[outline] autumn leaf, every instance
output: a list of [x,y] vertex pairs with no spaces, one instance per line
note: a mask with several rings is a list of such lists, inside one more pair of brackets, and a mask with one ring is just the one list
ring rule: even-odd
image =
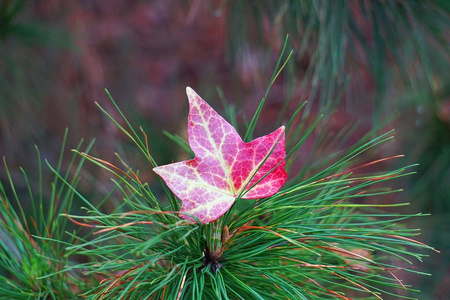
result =
[[236,130],[188,86],[186,90],[189,101],[188,132],[189,143],[195,155],[194,159],[157,167],[153,169],[165,182],[172,191],[182,202],[180,216],[185,219],[192,220],[188,215],[195,216],[204,224],[214,221],[228,211],[238,197],[245,199],[254,199],[268,197],[276,193],[286,181],[287,175],[284,169],[285,149],[285,129],[283,125],[272,133],[247,143],[243,142]]

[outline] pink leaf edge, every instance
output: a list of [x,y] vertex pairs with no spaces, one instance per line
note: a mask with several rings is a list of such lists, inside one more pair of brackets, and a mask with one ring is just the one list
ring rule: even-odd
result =
[[188,141],[195,155],[194,159],[156,167],[153,169],[165,182],[170,189],[182,202],[180,217],[189,220],[193,220],[189,215],[196,217],[201,223],[206,224],[216,220],[228,211],[239,196],[244,199],[255,199],[267,197],[274,195],[286,181],[287,177],[285,170],[285,127],[281,126],[276,131],[247,143],[243,141],[235,129],[210,106],[191,88],[187,86],[186,90],[189,102],[188,131]]

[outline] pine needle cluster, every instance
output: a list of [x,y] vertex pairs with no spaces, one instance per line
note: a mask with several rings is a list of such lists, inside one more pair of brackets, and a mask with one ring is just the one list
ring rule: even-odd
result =
[[[351,147],[323,158],[319,165],[327,165],[317,172],[311,172],[312,164],[306,164],[299,172],[291,168],[298,152],[311,133],[325,129],[320,117],[311,125],[301,115],[304,105],[300,105],[286,125],[288,151],[286,161],[289,179],[285,186],[273,196],[256,200],[237,199],[231,210],[214,222],[207,224],[182,219],[179,215],[180,205],[176,197],[161,180],[154,186],[141,181],[139,172],[124,163],[118,166],[88,154],[91,144],[84,150],[75,150],[75,156],[67,170],[46,164],[55,177],[50,186],[50,209],[44,209],[42,191],[38,199],[32,199],[34,215],[27,217],[23,212],[11,179],[9,193],[2,184],[0,246],[0,296],[21,299],[185,299],[379,299],[391,296],[408,299],[415,290],[402,279],[401,272],[417,272],[413,265],[433,248],[414,240],[419,231],[403,228],[401,221],[416,216],[395,212],[405,204],[383,202],[386,195],[401,192],[390,188],[391,181],[412,173],[411,166],[386,171],[368,172],[369,167],[401,156],[371,159],[374,149],[392,139],[392,130],[372,139],[367,136]],[[111,172],[114,185],[105,200],[114,203],[115,211],[109,211],[83,196],[77,188],[80,168],[86,159]],[[157,166],[149,146],[152,142],[143,131],[136,131],[112,99],[121,119],[116,121],[105,109],[99,107],[136,145],[150,165]],[[248,126],[244,140],[251,140],[268,91]],[[70,213],[74,197],[83,201],[84,214]],[[271,86],[285,64],[281,64],[281,55],[270,82]],[[83,233],[67,230],[67,223],[88,230]],[[179,137],[171,137],[185,148],[187,144]],[[9,200],[11,192],[17,204],[14,210]],[[347,131],[339,135],[341,139],[347,135]],[[75,165],[76,157],[81,160]]]

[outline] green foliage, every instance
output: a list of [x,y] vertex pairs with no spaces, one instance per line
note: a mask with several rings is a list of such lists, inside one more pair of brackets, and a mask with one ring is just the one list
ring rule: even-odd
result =
[[[60,216],[65,211],[71,210],[74,197],[73,191],[64,183],[57,179],[61,176],[75,188],[79,180],[79,175],[84,158],[76,162],[77,158],[74,154],[71,161],[66,170],[62,170],[62,159],[67,135],[66,131],[61,153],[56,169],[61,174],[48,181],[48,172],[43,171],[41,167],[41,157],[37,147],[39,185],[36,189],[31,186],[26,172],[20,168],[25,183],[28,195],[20,198],[13,181],[5,159],[4,166],[9,182],[0,184],[0,299],[74,299],[81,290],[85,284],[83,275],[76,271],[64,272],[63,270],[72,263],[65,254],[65,248],[77,241],[73,238],[69,238],[65,233],[67,229],[67,218]],[[22,207],[25,203],[29,203],[32,207],[26,210]],[[86,147],[88,151],[91,147],[92,143]],[[77,146],[81,147],[82,143]]]
[[[360,142],[341,155],[320,172],[308,177],[292,176],[284,188],[274,196],[254,201],[238,199],[233,208],[217,221],[205,225],[180,219],[177,214],[178,206],[175,196],[161,183],[159,190],[165,192],[167,199],[155,196],[154,189],[140,181],[138,174],[125,164],[125,170],[81,152],[80,154],[114,174],[116,209],[109,213],[91,205],[88,199],[83,198],[87,206],[85,215],[68,215],[76,224],[94,229],[92,237],[68,249],[68,255],[83,255],[89,258],[87,263],[67,268],[67,270],[84,269],[86,273],[101,279],[100,284],[82,294],[88,299],[279,299],[345,299],[349,298],[370,299],[395,295],[402,297],[400,290],[415,291],[399,278],[398,271],[420,273],[411,265],[424,256],[423,251],[433,248],[412,239],[419,231],[407,229],[397,223],[414,216],[384,211],[408,204],[371,204],[374,198],[378,199],[401,190],[393,190],[387,185],[391,180],[411,174],[411,166],[377,173],[359,173],[368,167],[400,156],[370,161],[354,166],[363,157],[368,160],[370,151],[391,139],[391,131],[378,137]],[[151,164],[156,165],[150,153],[146,135],[143,140],[124,118],[125,127],[114,121],[126,135],[132,139]],[[288,159],[295,153],[319,123],[308,126],[304,123],[289,128],[294,132],[303,132],[297,128],[306,128],[303,136],[293,135]],[[178,138],[174,141],[186,144]]]
[[[44,208],[42,185],[37,194],[29,187],[31,203],[38,203],[29,218],[25,217],[10,176],[10,193],[2,186],[1,223],[1,272],[0,297],[12,296],[16,299],[58,298],[115,299],[323,299],[353,298],[368,299],[396,295],[400,297],[399,290],[415,291],[398,277],[399,270],[420,273],[411,267],[415,260],[422,260],[424,250],[433,249],[413,239],[418,232],[396,224],[413,216],[380,210],[394,208],[406,204],[372,204],[371,199],[398,192],[385,185],[391,180],[410,174],[409,167],[375,173],[359,173],[369,166],[400,156],[371,161],[355,166],[361,156],[367,159],[372,149],[391,139],[391,131],[374,139],[362,140],[321,171],[311,176],[292,176],[284,188],[274,196],[254,201],[238,199],[234,207],[216,222],[205,225],[180,219],[177,214],[179,206],[175,197],[160,180],[161,187],[152,187],[140,181],[139,174],[125,164],[125,170],[88,154],[91,144],[85,152],[75,151],[84,158],[75,167],[75,156],[65,172],[61,167],[61,158],[56,168],[47,165],[56,174],[51,186],[50,207]],[[80,168],[85,158],[112,172],[115,186],[105,199],[116,207],[112,213],[95,206],[77,191]],[[150,153],[146,134],[141,138],[119,110],[119,114],[124,118],[126,126],[114,121],[127,136],[132,139],[151,164],[156,165]],[[291,158],[320,123],[319,121],[309,126],[303,123],[287,126],[291,132],[303,132],[297,128],[306,128],[301,136],[293,135],[287,159]],[[85,215],[66,214],[70,209],[75,195],[85,202]],[[86,235],[67,231],[66,223],[68,219],[77,226],[90,228],[91,234]],[[155,195],[154,190],[165,191],[166,199]],[[11,193],[17,202],[15,210],[9,199]]]

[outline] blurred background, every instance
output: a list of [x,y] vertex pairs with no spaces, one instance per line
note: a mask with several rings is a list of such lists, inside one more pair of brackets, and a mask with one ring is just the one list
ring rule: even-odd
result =
[[[313,121],[320,112],[324,114],[327,124],[320,136],[324,145],[345,128],[352,134],[342,140],[343,146],[352,144],[372,129],[381,132],[395,127],[395,141],[382,148],[380,156],[405,154],[399,165],[418,163],[417,173],[399,183],[406,191],[390,201],[411,202],[408,212],[432,213],[432,217],[416,218],[408,221],[408,226],[422,228],[421,240],[440,250],[442,254],[434,254],[418,267],[425,272],[433,272],[433,277],[420,276],[405,279],[423,291],[422,299],[450,299],[450,53],[450,1],[403,1],[237,0],[145,1],[141,0],[77,1],[49,0],[44,1],[0,0],[0,155],[6,156],[19,192],[22,186],[18,166],[31,170],[36,168],[35,144],[39,146],[42,156],[52,162],[57,160],[65,128],[69,128],[68,148],[74,148],[81,138],[97,140],[93,155],[114,162],[114,152],[119,152],[140,172],[141,180],[154,181],[152,170],[127,139],[96,107],[95,100],[114,114],[114,109],[103,89],[107,88],[135,127],[142,126],[149,136],[150,150],[160,164],[188,157],[162,130],[185,137],[188,106],[184,88],[189,85],[222,114],[231,110],[241,135],[264,94],[287,34],[289,34],[287,51],[294,50],[291,59],[271,90],[258,125],[256,135],[268,133],[281,123],[286,123],[299,105],[308,99],[306,112]],[[92,196],[107,187],[109,175],[93,165],[87,165],[89,179],[81,188]],[[313,141],[300,149],[299,157],[311,160],[310,152],[314,149]],[[314,157],[319,161],[326,152],[315,151]],[[0,169],[0,180],[7,180],[4,171]]]

